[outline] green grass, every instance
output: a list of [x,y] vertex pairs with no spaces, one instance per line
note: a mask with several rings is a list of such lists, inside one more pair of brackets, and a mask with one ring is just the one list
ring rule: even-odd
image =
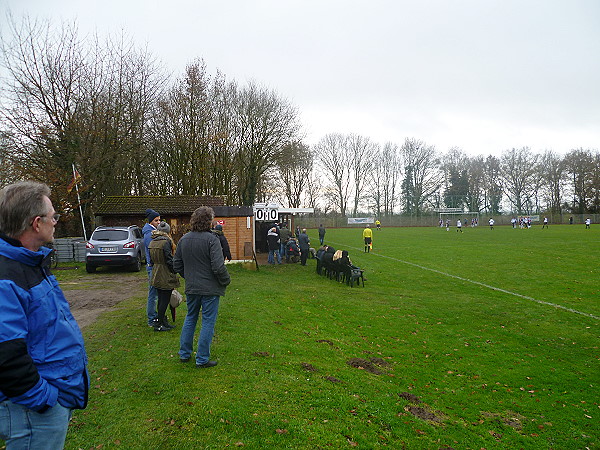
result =
[[[156,333],[146,326],[144,294],[125,301],[85,330],[91,378],[90,406],[75,413],[65,448],[219,448],[242,446],[249,448],[334,448],[357,447],[489,449],[494,448],[598,448],[600,444],[600,377],[598,276],[600,229],[585,230],[581,227],[555,226],[548,229],[515,230],[505,227],[468,229],[462,234],[437,228],[385,228],[374,235],[374,253],[362,253],[361,229],[329,229],[326,236],[334,247],[348,249],[353,262],[367,270],[366,288],[351,288],[316,275],[314,259],[305,268],[298,265],[263,267],[258,272],[231,265],[232,283],[221,303],[212,354],[220,363],[215,369],[199,370],[178,361],[178,342],[185,304],[178,311],[177,329],[169,333]],[[58,272],[59,278],[83,275],[83,269]],[[349,364],[353,358],[365,360],[360,369]],[[95,280],[111,274],[94,274]]]

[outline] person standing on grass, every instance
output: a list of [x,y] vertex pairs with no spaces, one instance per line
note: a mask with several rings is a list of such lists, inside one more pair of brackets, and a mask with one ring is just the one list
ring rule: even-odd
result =
[[300,249],[300,255],[301,265],[305,267],[308,256],[310,247],[310,240],[307,234],[307,229],[303,228],[298,238],[298,241]]
[[148,223],[146,223],[142,229],[143,239],[144,244],[149,288],[148,290],[147,307],[147,321],[149,327],[154,327],[154,322],[157,317],[157,293],[156,288],[152,286],[151,282],[152,278],[152,268],[149,249],[149,245],[152,239],[152,232],[156,230],[156,228],[161,221],[160,213],[152,209],[146,209],[146,216]]
[[545,217],[544,216],[542,229],[544,229],[544,226],[547,230],[548,228],[548,219],[549,218]]
[[281,260],[280,251],[280,236],[278,235],[276,227],[272,227],[268,232],[267,236],[268,254],[268,263],[274,265],[277,258],[277,264],[282,264]]
[[381,230],[381,222],[378,220],[375,221],[376,227],[376,228],[378,231]]
[[585,223],[585,228],[588,229],[589,229],[591,224],[591,220],[588,216],[588,218],[586,218]]
[[319,236],[319,240],[322,247],[324,244],[324,239],[326,232],[326,230],[323,224],[320,224],[318,231]]
[[284,257],[286,253],[285,249],[285,245],[290,235],[290,231],[287,227],[286,223],[284,222],[283,222],[280,228],[279,233],[280,246],[279,255],[279,260],[281,261]]
[[221,224],[216,224],[214,228],[213,233],[217,235],[221,244],[224,258],[231,262],[232,259],[231,250],[227,239],[223,232],[223,228]]
[[460,233],[464,232],[462,230],[462,224],[460,219],[458,219],[457,222],[457,232],[462,232]]
[[495,222],[493,218],[490,218],[489,221],[489,225],[491,230],[495,229],[494,228],[494,224]]
[[365,252],[370,252],[371,247],[372,243],[372,235],[373,237],[372,231],[369,226],[368,223],[363,231],[363,236],[365,247]]
[[4,440],[7,449],[63,449],[72,409],[84,409],[88,403],[89,380],[84,340],[63,293],[49,267],[51,250],[43,245],[54,241],[55,226],[60,216],[56,213],[49,197],[51,192],[47,185],[34,182],[21,182],[7,186],[0,191],[0,439]]
[[166,315],[167,308],[168,308],[173,290],[179,287],[179,281],[173,267],[173,255],[175,248],[174,242],[170,236],[170,225],[163,221],[158,224],[157,229],[152,232],[152,240],[149,245],[150,259],[152,266],[152,274],[151,285],[157,290],[158,302],[158,309],[157,318],[154,322],[154,331],[169,331],[175,326],[169,324]]
[[230,283],[230,276],[225,266],[220,242],[217,236],[211,232],[211,225],[214,218],[214,212],[212,208],[204,206],[195,210],[191,217],[190,225],[191,231],[185,234],[180,240],[177,246],[174,259],[174,268],[185,280],[185,292],[187,300],[187,314],[181,331],[179,357],[182,362],[187,362],[191,359],[194,335],[200,311],[202,319],[195,360],[197,368],[209,368],[217,365],[217,361],[210,360],[210,349],[217,317],[220,297],[225,295],[226,288]]

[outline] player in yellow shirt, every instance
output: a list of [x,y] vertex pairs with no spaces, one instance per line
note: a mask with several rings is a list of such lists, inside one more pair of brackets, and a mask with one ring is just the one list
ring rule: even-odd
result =
[[365,245],[365,252],[370,252],[370,251],[372,244],[372,235],[373,237],[372,231],[369,226],[367,224],[363,232],[363,236]]
[[378,220],[376,220],[375,225],[376,225],[376,229],[379,230],[381,229],[381,222]]

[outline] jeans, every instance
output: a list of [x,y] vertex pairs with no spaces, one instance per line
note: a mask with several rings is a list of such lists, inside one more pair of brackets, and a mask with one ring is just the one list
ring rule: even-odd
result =
[[147,266],[148,279],[149,287],[148,292],[147,307],[147,311],[148,325],[152,326],[154,321],[157,317],[157,292],[156,288],[150,285],[152,277],[152,271],[153,267],[148,265]]
[[218,296],[207,296],[195,294],[186,294],[187,306],[187,314],[181,331],[179,355],[181,359],[187,359],[191,357],[194,336],[200,310],[202,311],[202,316],[201,329],[199,334],[196,358],[196,364],[201,365],[207,363],[210,357],[210,349],[217,317],[220,297]]
[[275,264],[275,256],[276,254],[278,264],[281,264],[281,257],[279,251],[280,250],[269,250],[268,257],[268,263],[271,264]]
[[280,244],[280,249],[279,253],[280,261],[282,260],[285,255],[285,244],[283,243]]
[[0,403],[0,438],[4,439],[9,450],[28,450],[63,449],[65,439],[72,410],[57,404],[42,414],[36,412],[30,409],[7,400]]

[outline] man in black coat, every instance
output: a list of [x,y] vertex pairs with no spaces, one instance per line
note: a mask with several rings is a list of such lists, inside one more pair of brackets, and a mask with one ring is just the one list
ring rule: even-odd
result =
[[306,232],[306,229],[302,229],[302,232],[299,234],[298,239],[301,255],[300,254],[301,261],[301,265],[305,267],[310,247],[310,240]]

